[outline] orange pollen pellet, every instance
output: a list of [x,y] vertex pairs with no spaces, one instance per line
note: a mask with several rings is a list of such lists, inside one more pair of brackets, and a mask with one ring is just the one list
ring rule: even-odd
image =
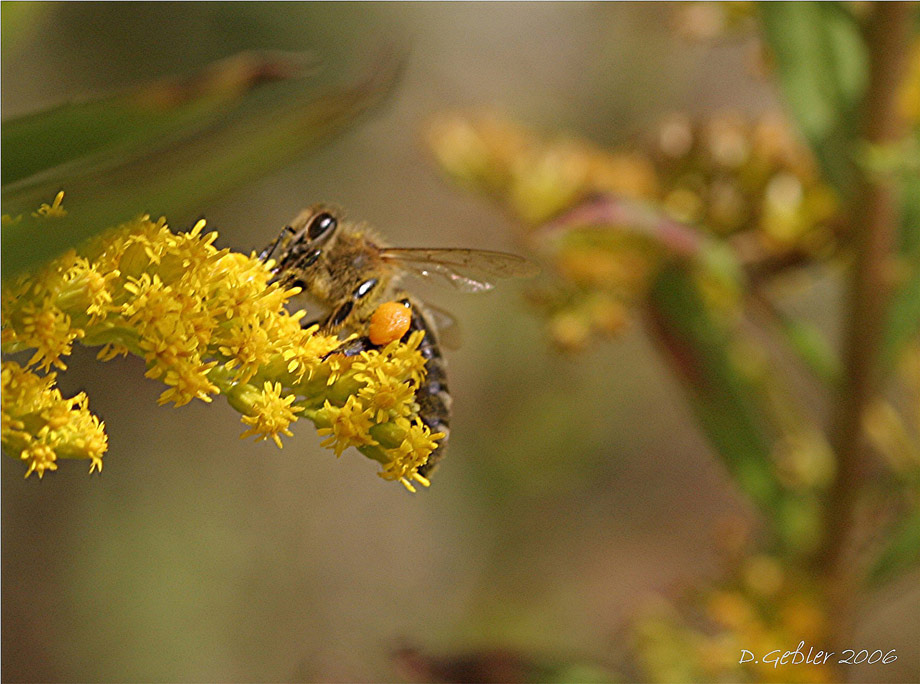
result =
[[371,316],[368,335],[372,343],[376,345],[384,345],[399,339],[408,331],[411,321],[411,309],[398,302],[387,302],[380,305]]

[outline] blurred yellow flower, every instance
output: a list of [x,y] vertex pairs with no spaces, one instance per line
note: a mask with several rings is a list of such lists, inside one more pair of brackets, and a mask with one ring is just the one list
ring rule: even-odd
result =
[[593,339],[613,336],[623,329],[629,310],[642,301],[663,266],[676,258],[692,266],[709,305],[731,316],[737,302],[737,264],[828,257],[837,250],[840,204],[832,189],[819,178],[815,161],[784,120],[769,114],[756,119],[729,112],[696,122],[682,114],[669,117],[636,144],[619,150],[607,150],[567,134],[542,134],[495,114],[447,112],[430,121],[425,140],[442,171],[457,183],[495,199],[518,220],[522,239],[541,256],[552,279],[547,287],[531,296],[546,318],[549,335],[557,348],[574,352],[588,347]]

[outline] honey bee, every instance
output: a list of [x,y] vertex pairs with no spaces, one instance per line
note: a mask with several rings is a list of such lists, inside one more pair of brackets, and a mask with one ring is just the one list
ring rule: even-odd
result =
[[274,281],[289,287],[298,286],[328,313],[322,318],[304,325],[318,324],[326,334],[356,333],[360,337],[345,343],[334,352],[353,355],[421,330],[425,334],[418,349],[425,359],[426,375],[416,393],[421,421],[434,432],[441,432],[445,435],[418,473],[427,477],[444,455],[449,435],[451,397],[448,391],[445,363],[438,340],[438,325],[450,320],[445,314],[423,304],[400,288],[405,274],[439,278],[462,292],[480,292],[492,289],[491,278],[533,277],[539,270],[530,261],[510,253],[464,249],[391,248],[383,245],[366,225],[347,222],[339,210],[325,205],[316,205],[301,212],[258,256],[263,262],[273,258]]

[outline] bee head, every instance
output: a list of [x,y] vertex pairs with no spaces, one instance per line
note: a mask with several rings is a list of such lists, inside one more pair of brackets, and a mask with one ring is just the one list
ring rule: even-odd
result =
[[320,259],[324,250],[330,247],[340,224],[339,212],[332,208],[324,205],[317,205],[301,212],[290,224],[285,227],[277,240],[263,252],[262,259],[273,258],[278,253],[276,265],[274,271],[278,280],[297,278],[306,272]]

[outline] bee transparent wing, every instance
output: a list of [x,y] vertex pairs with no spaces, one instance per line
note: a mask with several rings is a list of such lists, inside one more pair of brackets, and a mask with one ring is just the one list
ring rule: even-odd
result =
[[408,271],[424,277],[438,276],[460,291],[473,293],[486,291],[492,289],[494,285],[489,280],[535,276],[539,271],[537,266],[523,257],[507,253],[482,250],[466,249],[388,248],[382,250],[381,255],[385,260],[394,263]]
[[433,305],[428,302],[424,302],[423,306],[425,314],[429,317],[436,331],[441,345],[448,349],[458,349],[462,343],[462,333],[460,325],[453,315],[441,308]]

